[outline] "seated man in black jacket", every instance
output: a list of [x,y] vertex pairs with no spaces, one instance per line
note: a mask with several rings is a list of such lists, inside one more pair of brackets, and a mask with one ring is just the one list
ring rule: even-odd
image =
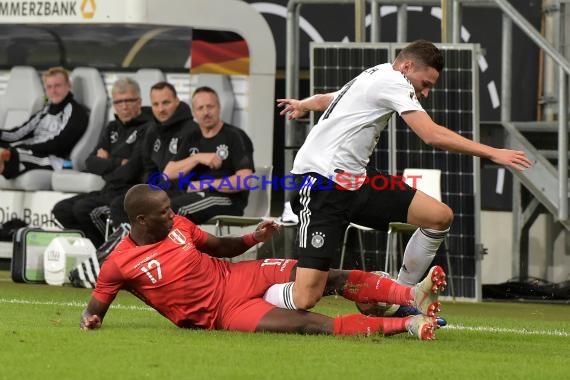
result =
[[[188,155],[186,150],[182,151],[181,147],[192,133],[199,130],[197,125],[193,120],[192,112],[188,104],[178,98],[177,91],[171,83],[165,82],[158,82],[151,87],[150,95],[152,107],[153,123],[149,128],[142,143],[131,160],[134,172],[143,174],[141,178],[142,182],[152,181],[156,188],[165,189],[172,197],[184,194],[179,188],[176,174],[167,182],[163,183],[154,183],[163,179],[162,174],[170,162],[182,159]],[[110,207],[113,224],[115,228],[120,224],[129,222],[128,218],[123,207],[124,193],[111,202]]]
[[43,76],[44,87],[49,101],[45,106],[21,126],[0,132],[0,174],[7,178],[14,178],[26,171],[37,169],[57,170],[62,168],[64,160],[68,157],[72,149],[84,134],[88,124],[88,113],[85,107],[75,101],[71,92],[71,85],[68,73],[63,67],[54,67],[47,70]]
[[118,79],[114,84],[111,92],[113,105],[115,112],[115,120],[110,122],[101,136],[100,140],[95,149],[86,160],[87,171],[102,176],[106,183],[103,190],[75,196],[58,202],[52,211],[57,220],[65,227],[82,230],[96,247],[103,243],[104,239],[101,229],[96,226],[102,222],[98,210],[103,209],[108,210],[107,206],[113,198],[122,194],[139,180],[139,176],[133,174],[136,169],[129,165],[129,160],[134,152],[136,145],[142,141],[148,125],[152,118],[150,110],[141,108],[140,88],[137,82],[128,77]]

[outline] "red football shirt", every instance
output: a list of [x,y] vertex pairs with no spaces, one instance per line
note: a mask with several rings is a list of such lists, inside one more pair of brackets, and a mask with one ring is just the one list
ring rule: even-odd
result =
[[154,308],[179,327],[196,327],[213,329],[219,305],[224,293],[229,272],[229,263],[202,253],[197,249],[207,240],[207,233],[182,216],[175,216],[173,226],[167,238],[160,242],[148,245],[138,246],[128,236],[120,242],[104,263],[101,269],[93,295],[99,301],[107,304],[111,303],[120,289],[128,290],[147,304]]

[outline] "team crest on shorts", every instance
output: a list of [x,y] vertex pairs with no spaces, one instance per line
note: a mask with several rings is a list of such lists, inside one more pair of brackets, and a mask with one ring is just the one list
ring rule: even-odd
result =
[[227,145],[223,144],[220,145],[216,147],[216,154],[223,160],[227,159],[229,155],[229,149]]
[[316,232],[312,234],[311,243],[311,245],[315,248],[320,248],[324,245],[325,241],[325,234],[321,232]]

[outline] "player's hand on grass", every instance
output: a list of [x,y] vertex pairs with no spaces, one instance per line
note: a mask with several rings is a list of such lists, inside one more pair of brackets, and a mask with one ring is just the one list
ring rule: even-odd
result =
[[83,316],[80,324],[80,328],[83,330],[91,330],[96,329],[101,327],[101,320],[99,316],[97,315],[92,315],[88,316]]

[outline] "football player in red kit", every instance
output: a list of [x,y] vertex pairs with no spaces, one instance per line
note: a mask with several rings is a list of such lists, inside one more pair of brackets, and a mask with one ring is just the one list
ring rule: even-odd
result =
[[355,270],[350,271],[330,270],[325,294],[337,294],[356,302],[384,302],[416,306],[424,314],[400,318],[373,317],[361,314],[339,316],[334,318],[311,312],[277,308],[264,300],[264,294],[272,284],[294,281],[296,260],[276,259],[245,261],[234,263],[221,259],[238,256],[257,243],[270,239],[278,225],[271,221],[262,222],[254,232],[238,237],[217,237],[207,233],[185,218],[175,215],[170,207],[170,200],[164,191],[154,190],[145,183],[131,187],[126,196],[124,204],[131,223],[131,232],[108,257],[103,265],[91,298],[81,317],[80,327],[85,330],[99,328],[110,305],[120,289],[128,290],[179,327],[230,330],[253,332],[288,332],[312,334],[357,335],[383,334],[390,335],[407,331],[422,340],[433,339],[436,326],[435,314],[439,309],[438,294],[445,285],[445,274],[440,267],[434,266],[424,280],[414,287],[403,286],[390,279],[371,273]]

